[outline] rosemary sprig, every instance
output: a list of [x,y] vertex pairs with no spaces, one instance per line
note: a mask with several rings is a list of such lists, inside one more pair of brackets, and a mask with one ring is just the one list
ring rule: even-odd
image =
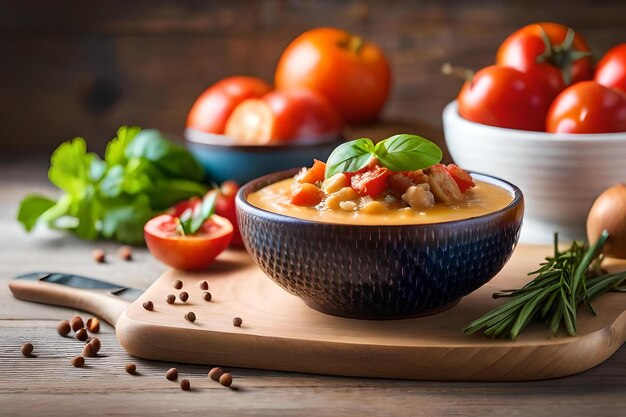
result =
[[626,292],[626,271],[607,275],[599,266],[602,256],[600,252],[608,237],[608,233],[604,231],[598,241],[591,246],[574,242],[567,250],[560,252],[558,248],[558,234],[554,239],[554,255],[546,258],[537,270],[527,274],[531,276],[536,275],[534,279],[520,289],[503,290],[493,294],[493,298],[511,297],[510,301],[496,308],[468,325],[464,330],[467,335],[482,331],[484,335],[492,337],[509,337],[515,340],[528,324],[534,319],[543,321],[554,336],[563,325],[570,336],[576,336],[576,316],[578,305],[585,304],[595,316],[596,313],[591,303],[593,299],[608,291]]

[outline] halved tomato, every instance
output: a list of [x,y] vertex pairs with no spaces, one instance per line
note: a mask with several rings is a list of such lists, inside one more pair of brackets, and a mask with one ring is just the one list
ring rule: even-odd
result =
[[160,261],[174,268],[187,271],[193,271],[205,269],[214,262],[217,256],[227,248],[233,236],[233,227],[229,220],[214,214],[202,226],[196,234],[187,236],[181,234],[178,229],[178,218],[170,215],[160,215],[148,221],[144,227],[144,234],[146,243],[153,256]]

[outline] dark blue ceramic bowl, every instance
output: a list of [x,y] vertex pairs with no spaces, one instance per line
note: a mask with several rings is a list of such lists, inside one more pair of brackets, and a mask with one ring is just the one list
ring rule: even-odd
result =
[[249,194],[277,181],[293,176],[297,171],[292,170],[264,176],[243,186],[236,197],[237,211],[241,233],[248,252],[263,271],[281,287],[304,300],[313,309],[332,315],[364,319],[396,319],[432,314],[453,306],[464,296],[472,292],[487,282],[499,272],[511,255],[517,243],[522,222],[524,206],[522,192],[515,186],[502,180],[482,174],[473,174],[474,178],[502,187],[514,196],[512,202],[503,209],[477,217],[454,221],[421,225],[385,226],[343,225],[303,220],[262,210],[248,203],[246,198]]
[[296,143],[266,146],[242,145],[232,144],[232,139],[225,136],[212,134],[192,129],[185,129],[186,146],[201,164],[210,180],[220,183],[226,180],[233,180],[240,184],[273,172],[310,165],[313,159],[326,160],[332,151],[343,142],[343,138],[334,138],[324,143]]

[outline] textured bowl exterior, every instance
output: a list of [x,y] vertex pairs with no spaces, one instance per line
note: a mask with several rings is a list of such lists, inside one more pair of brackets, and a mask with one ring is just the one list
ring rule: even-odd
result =
[[[185,135],[187,147],[201,164],[210,180],[220,183],[227,180],[234,180],[241,185],[255,178],[274,172],[296,167],[306,166],[310,164],[313,159],[326,160],[335,147],[342,143],[343,139],[336,139],[329,142],[317,144],[308,143],[271,146],[245,146],[229,145],[226,136],[221,140],[216,138],[222,135],[213,135],[187,128]],[[220,140],[227,144],[219,144]]]
[[324,313],[346,317],[369,319],[395,319],[431,314],[452,306],[465,296],[489,281],[504,265],[511,255],[518,240],[524,209],[523,198],[519,189],[505,182],[478,174],[474,177],[508,188],[514,195],[514,201],[502,210],[479,217],[449,222],[426,225],[384,226],[343,225],[308,221],[273,213],[254,207],[245,200],[248,194],[277,181],[293,175],[296,171],[287,171],[266,176],[245,185],[237,195],[237,211],[241,233],[247,249],[258,266],[281,287],[304,300],[309,306]]
[[597,196],[608,187],[626,180],[626,133],[602,134],[554,134],[498,128],[470,122],[459,115],[456,102],[452,102],[444,108],[443,117],[446,143],[451,156],[458,165],[470,170],[475,170],[507,180],[519,186],[524,193],[526,209],[521,241],[531,243],[551,243],[555,232],[559,232],[559,236],[567,240],[584,239],[587,214]]

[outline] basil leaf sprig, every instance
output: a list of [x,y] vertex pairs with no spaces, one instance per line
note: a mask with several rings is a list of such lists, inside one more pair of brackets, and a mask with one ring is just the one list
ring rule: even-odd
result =
[[408,134],[399,134],[379,142],[375,145],[370,138],[362,138],[347,142],[339,146],[332,152],[327,161],[325,176],[327,178],[341,172],[354,172],[367,166],[372,158],[376,158],[382,166],[394,171],[409,171],[427,168],[440,162],[442,157],[442,151],[436,144],[420,136]]
[[[540,268],[528,274],[537,276],[521,289],[505,290],[493,294],[493,298],[511,297],[510,301],[496,308],[469,324],[464,330],[467,335],[482,331],[484,335],[492,337],[508,337],[515,340],[532,320],[539,320],[544,322],[554,336],[563,325],[570,337],[577,335],[576,320],[578,305],[585,305],[595,315],[591,300],[608,291],[626,291],[626,271],[610,274],[603,272],[599,266],[601,259],[600,250],[608,238],[608,234],[605,230],[598,241],[593,246],[582,245],[575,242],[566,250],[561,253],[558,249],[558,236],[555,234],[554,256],[546,258],[546,262],[542,263]],[[590,268],[595,261],[596,268]]]
[[214,214],[219,191],[215,190],[206,194],[201,203],[192,208],[187,209],[179,218],[179,224],[181,233],[186,236],[196,234],[205,222]]

